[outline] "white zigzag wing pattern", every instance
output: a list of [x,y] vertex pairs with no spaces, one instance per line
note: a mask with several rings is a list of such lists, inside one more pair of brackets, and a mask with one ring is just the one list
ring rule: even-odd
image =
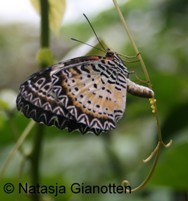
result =
[[34,74],[20,86],[20,92],[17,98],[17,107],[26,117],[31,118],[38,122],[43,123],[49,126],[54,125],[60,129],[67,128],[69,132],[78,129],[81,133],[92,132],[98,134],[111,130],[115,128],[119,119],[121,119],[125,110],[126,100],[126,94],[127,90],[131,94],[148,98],[153,97],[153,91],[149,88],[138,85],[128,79],[128,72],[126,67],[116,53],[108,49],[105,57],[97,56],[91,56],[75,58],[64,62],[60,62],[44,70]]

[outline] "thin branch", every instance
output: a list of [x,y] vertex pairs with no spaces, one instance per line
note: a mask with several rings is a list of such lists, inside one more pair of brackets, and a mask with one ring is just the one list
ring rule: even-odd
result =
[[[131,188],[131,193],[134,192],[136,192],[142,189],[143,189],[148,182],[152,176],[155,170],[160,154],[160,149],[161,143],[159,142],[157,146],[158,146],[158,148],[156,152],[155,159],[149,173],[142,183],[138,186],[132,189]],[[122,184],[123,186],[127,186],[127,184],[130,185],[130,182],[126,180],[125,179],[125,183],[123,180]]]
[[[34,141],[34,146],[30,157],[31,161],[31,174],[32,184],[36,186],[38,184],[40,184],[40,176],[39,172],[41,153],[43,139],[44,133],[44,126],[41,124],[37,124],[35,136]],[[40,199],[40,195],[36,193],[37,194],[32,194],[31,199],[34,201],[39,201]]]
[[17,151],[21,146],[29,134],[32,128],[34,127],[35,123],[34,121],[30,121],[30,122],[25,129],[17,141],[15,145],[11,151],[10,152],[8,156],[4,162],[1,169],[0,174],[0,178],[2,177],[9,164],[11,160],[14,156]]
[[140,61],[142,68],[144,72],[145,76],[148,81],[148,85],[151,89],[152,88],[149,75],[144,62],[141,54],[140,53],[140,52],[137,47],[132,35],[131,34],[129,30],[126,22],[118,5],[116,0],[113,0],[113,2],[117,11],[121,21],[129,38],[137,56]]
[[[139,186],[132,190],[132,192],[137,191],[144,187],[151,177],[155,169],[156,165],[158,161],[161,145],[165,147],[169,147],[171,145],[172,141],[172,140],[167,144],[164,143],[162,139],[162,135],[160,125],[160,121],[157,106],[155,98],[153,97],[154,98],[150,99],[150,103],[152,108],[152,112],[154,113],[156,121],[157,127],[158,143],[155,149],[154,150],[146,160],[143,161],[146,162],[147,162],[152,159],[154,155],[156,156],[154,160],[153,166],[152,166],[150,171],[147,177],[146,178]],[[116,0],[113,0],[113,2],[117,11],[124,28],[129,38],[135,52],[137,54],[140,61],[141,66],[145,75],[147,82],[149,88],[153,88],[152,87],[148,71],[144,62],[141,54],[139,54],[139,51],[133,38],[129,30],[126,22],[118,5]],[[125,184],[126,182],[130,183],[126,180]]]

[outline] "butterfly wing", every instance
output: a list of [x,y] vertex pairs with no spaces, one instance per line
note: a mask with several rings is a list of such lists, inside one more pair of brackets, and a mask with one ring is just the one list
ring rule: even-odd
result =
[[90,131],[97,134],[115,128],[117,122],[122,116],[125,109],[126,93],[126,73],[122,73],[114,64],[109,65],[108,61],[104,58],[96,57],[83,57],[81,58],[77,58],[64,62],[62,62],[33,75],[25,82],[21,85],[19,94],[17,100],[17,107],[28,117],[33,118],[36,122],[41,122],[47,125],[54,125],[60,128],[66,128],[70,131],[78,129],[83,133]]

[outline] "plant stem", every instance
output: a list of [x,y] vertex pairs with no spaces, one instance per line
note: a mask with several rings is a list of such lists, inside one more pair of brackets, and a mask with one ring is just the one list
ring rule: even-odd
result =
[[[35,185],[40,184],[39,169],[41,154],[42,143],[44,134],[44,126],[40,124],[38,124],[36,128],[37,129],[36,132],[34,141],[34,145],[33,150],[31,156],[31,171],[32,181],[32,185],[37,186]],[[39,201],[40,199],[40,195],[38,194],[32,194],[32,197],[31,197],[33,201]]]
[[[40,124],[38,124],[36,129],[36,133],[35,135],[33,149],[31,155],[31,170],[32,184],[35,185],[40,184],[40,177],[39,170],[41,154],[42,149],[42,145],[44,133],[44,126]],[[40,39],[41,49],[44,48],[48,48],[49,44],[49,34],[50,36],[49,29],[49,22],[48,13],[49,9],[48,0],[40,0],[41,16],[41,35],[40,33],[41,38]],[[40,195],[36,193],[37,194],[33,194],[31,198],[32,201],[40,201]],[[41,65],[41,68],[43,68],[47,66]]]
[[48,0],[40,0],[41,16],[41,39],[40,37],[41,48],[48,47],[49,47],[49,39],[50,35],[49,28],[49,18],[48,13],[49,9]]

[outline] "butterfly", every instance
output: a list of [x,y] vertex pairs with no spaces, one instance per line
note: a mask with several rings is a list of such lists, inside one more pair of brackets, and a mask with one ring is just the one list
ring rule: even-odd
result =
[[61,129],[67,128],[69,132],[76,130],[78,130],[82,133],[92,132],[98,135],[101,133],[115,129],[119,120],[121,119],[125,111],[126,103],[126,96],[127,92],[133,95],[148,98],[154,97],[154,92],[149,88],[136,84],[129,79],[129,73],[126,66],[118,54],[110,49],[106,49],[106,56],[86,56],[74,58],[66,61],[62,61],[30,76],[26,81],[21,84],[16,102],[17,104],[17,109],[23,113],[27,118],[31,118],[37,122],[42,123],[48,126],[52,126],[53,125]]

